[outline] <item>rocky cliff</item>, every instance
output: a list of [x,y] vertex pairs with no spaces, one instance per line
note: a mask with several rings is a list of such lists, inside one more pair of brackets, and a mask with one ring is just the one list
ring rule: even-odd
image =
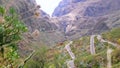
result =
[[84,35],[88,35],[97,33],[101,33],[102,32],[110,29],[114,27],[119,27],[120,25],[120,5],[120,1],[118,0],[111,0],[107,1],[103,0],[62,0],[58,6],[55,10],[51,19],[49,16],[49,15],[40,9],[39,8],[41,7],[36,4],[35,0],[11,0],[13,1],[7,0],[0,0],[0,4],[4,6],[6,6],[6,8],[13,7],[16,9],[18,14],[19,14],[21,21],[23,21],[26,25],[28,28],[30,33],[35,32],[33,31],[38,30],[40,34],[39,35],[38,40],[39,40],[49,45],[50,44],[54,45],[54,43],[60,42],[65,40],[68,39],[75,39],[80,37]]
[[75,13],[77,14],[78,13],[84,16],[100,16],[108,14],[118,10],[120,10],[119,4],[120,2],[119,0],[111,0],[107,1],[103,0],[62,0],[58,6],[53,13],[53,16],[58,16],[56,17],[61,16],[62,16],[72,12],[72,13],[76,14]]
[[120,25],[120,6],[119,8],[120,4],[120,0],[108,0],[110,1],[104,0],[62,0],[58,6],[55,10],[53,14],[53,18],[54,16],[57,20],[58,18],[58,23],[56,23],[58,26],[59,30],[65,33],[66,37],[71,38],[69,39],[77,38],[81,36],[86,35],[98,33],[100,33],[104,31],[108,30],[114,27],[119,27]]
[[[57,26],[53,23],[51,23],[50,19],[48,14],[41,10],[39,5],[37,5],[35,0],[11,0],[13,1],[9,0],[0,0],[0,5],[4,6],[5,8],[6,6],[6,10],[7,9],[11,7],[14,7],[19,15],[20,20],[25,23],[29,30],[29,33],[32,33],[36,30],[38,30],[40,34],[39,35],[37,39],[37,41],[39,41],[45,43],[47,45],[53,45],[58,42],[65,40],[64,35],[57,30]],[[33,38],[35,38],[34,36]]]

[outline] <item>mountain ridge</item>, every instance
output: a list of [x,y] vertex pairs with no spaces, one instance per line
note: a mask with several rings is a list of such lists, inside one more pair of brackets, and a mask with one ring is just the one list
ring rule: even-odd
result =
[[[53,14],[53,17],[51,17],[46,13],[42,10],[36,7],[40,6],[36,4],[35,0],[20,0],[16,1],[16,0],[12,2],[16,3],[10,6],[14,6],[19,14],[20,14],[21,18],[20,19],[25,23],[28,28],[30,33],[35,32],[33,31],[38,30],[40,34],[39,39],[41,41],[47,42],[48,46],[51,42],[52,44],[50,45],[55,45],[52,43],[57,43],[62,42],[66,40],[72,40],[77,39],[83,36],[87,35],[96,34],[96,33],[98,34],[111,29],[115,27],[120,27],[120,22],[119,24],[120,18],[120,13],[119,0],[109,0],[109,2],[102,0],[62,0],[58,6],[55,10]],[[38,13],[38,17],[36,18],[35,14]],[[61,14],[57,16],[54,15],[58,13],[59,14]],[[3,4],[4,6],[3,0],[0,0]],[[22,14],[22,13],[26,13],[27,14]],[[64,11],[66,12],[64,15]],[[66,11],[71,10],[68,12]],[[59,10],[59,11],[57,10],[58,8]]]
[[[58,26],[59,30],[63,32],[64,34],[65,32],[65,36],[68,36],[68,39],[72,39],[83,36],[84,35],[89,35],[103,32],[107,30],[111,30],[109,29],[114,28],[114,26],[119,27],[120,23],[118,22],[119,20],[119,16],[120,10],[119,5],[120,1],[118,0],[111,0],[107,1],[101,0],[78,0],[77,2],[73,2],[77,0],[70,0],[68,3],[68,0],[62,0],[58,6],[53,13],[53,18],[54,16],[57,20],[57,23],[55,22]],[[60,6],[63,5],[62,7]],[[112,24],[111,22],[112,20]],[[119,26],[116,26],[117,25]]]

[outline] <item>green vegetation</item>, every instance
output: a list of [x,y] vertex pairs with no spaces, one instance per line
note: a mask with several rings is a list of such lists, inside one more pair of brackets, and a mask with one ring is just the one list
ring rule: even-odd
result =
[[[89,42],[86,41],[90,41],[89,38],[85,37],[82,37],[81,40],[76,41],[74,41],[78,43],[74,43],[72,47],[73,47],[72,49],[76,56],[75,63],[77,68],[90,68],[88,67],[93,68],[106,68],[107,66],[107,49],[109,48],[113,49],[112,56],[112,68],[119,68],[120,66],[120,58],[119,60],[120,55],[119,53],[120,49],[113,46],[114,45],[109,44],[106,42],[103,43],[97,40],[96,36],[95,39],[95,45],[96,53],[95,55],[91,55],[89,51]],[[113,29],[109,32],[103,33],[103,38],[112,42],[114,42],[119,44],[117,40],[119,40],[120,36],[120,28],[117,28]],[[85,38],[86,40],[83,39]],[[87,45],[84,45],[85,44]]]
[[[10,8],[8,12],[8,10],[6,11],[4,7],[0,6],[0,68],[17,68],[21,62],[22,61],[24,62],[24,58],[27,57],[27,55],[23,56],[25,57],[21,59],[20,58],[22,57],[19,57],[18,52],[17,44],[22,38],[22,34],[27,31],[27,29],[25,25],[19,20],[18,16],[13,8]],[[106,68],[107,66],[107,49],[109,48],[113,49],[112,56],[112,67],[115,68],[119,68],[120,66],[120,49],[114,47],[106,42],[103,43],[98,40],[96,36],[95,39],[95,47],[96,53],[95,55],[91,55],[90,52],[90,38],[89,36],[85,36],[77,40],[73,41],[73,43],[74,44],[70,45],[72,51],[75,55],[75,66],[78,68]],[[24,66],[24,68],[67,68],[67,64],[66,62],[67,60],[71,60],[70,56],[67,51],[66,51],[64,47],[68,42],[68,41],[59,44],[51,48],[42,44],[41,44],[37,42],[33,42],[32,40],[32,43],[26,44],[24,45],[29,45],[29,48],[27,49],[31,48],[36,51],[35,52],[35,54],[25,63],[22,64],[26,64]],[[103,32],[102,37],[106,40],[108,40],[115,43],[120,44],[120,28],[116,28],[104,33]]]
[[[120,50],[112,45],[107,43],[108,42],[100,42],[97,38],[96,36],[95,39],[95,47],[96,53],[95,55],[91,55],[90,52],[90,38],[89,36],[85,36],[83,37],[78,40],[73,41],[73,43],[74,44],[70,45],[72,51],[75,55],[75,58],[76,56],[74,63],[75,61],[75,64],[76,68],[106,68],[107,66],[108,61],[107,60],[107,49],[109,48],[113,49],[112,56],[111,61],[112,59],[112,68],[116,68],[120,67],[120,58],[119,60],[120,54],[119,52]],[[38,56],[36,61],[35,59],[36,59],[36,55],[30,60],[29,61],[26,65],[25,68],[34,68],[32,67],[36,68],[67,68],[66,60],[67,62],[67,60],[71,60],[70,56],[67,51],[66,52],[64,48],[65,46],[68,42],[66,42],[61,45],[61,43],[52,48],[48,48],[44,53],[42,57],[44,57],[44,59],[40,58],[42,54],[38,52],[37,57],[38,55],[39,57]],[[107,32],[103,34],[103,38],[108,40],[107,37],[111,38],[110,41],[115,40],[113,39],[119,38],[119,34],[118,29],[119,28],[116,28],[110,31],[118,32],[113,34],[114,36],[114,34],[117,36],[111,37],[112,34],[110,34],[114,32]],[[41,61],[37,61],[37,60],[41,60],[41,59],[45,61],[43,62]],[[41,62],[42,62],[43,67],[41,67]],[[38,51],[42,51],[43,52],[40,48]],[[109,37],[108,35],[109,33]],[[44,49],[43,47],[42,49]],[[33,66],[30,66],[31,65]]]
[[21,41],[22,35],[23,33],[27,31],[27,29],[25,25],[18,19],[18,16],[16,12],[13,8],[9,8],[9,10],[6,10],[4,7],[0,6],[0,68],[7,68],[5,67],[9,68],[11,67],[16,68],[17,66],[17,58],[19,58],[19,56],[17,52],[17,44],[20,39]]
[[52,48],[52,49],[47,46],[43,45],[45,46],[41,45],[40,48],[37,49],[36,52],[32,58],[25,64],[24,68],[67,68],[66,65],[65,61],[67,61],[65,60],[69,58],[67,54],[66,55],[62,47],[64,46],[60,46]]
[[86,36],[81,38],[77,41],[74,41],[73,45],[71,46],[73,51],[75,54],[76,55],[75,64],[77,68],[90,68],[88,67],[92,68],[90,67],[95,68],[101,68],[106,66],[106,49],[104,48],[106,48],[103,44],[99,44],[101,43],[95,38],[95,43],[96,53],[98,54],[92,55],[90,53],[90,37],[88,36]]
[[46,55],[47,49],[45,46],[41,46],[39,50],[41,51],[36,51],[36,52],[33,57],[34,58],[32,58],[26,63],[25,68],[43,68],[45,65],[47,61],[46,57],[47,59]]
[[111,68],[119,68],[120,66],[120,57],[119,59],[120,55],[120,49],[115,49],[112,53],[112,63],[113,67]]
[[120,28],[115,28],[110,31],[106,32],[102,34],[103,38],[116,43],[120,44]]

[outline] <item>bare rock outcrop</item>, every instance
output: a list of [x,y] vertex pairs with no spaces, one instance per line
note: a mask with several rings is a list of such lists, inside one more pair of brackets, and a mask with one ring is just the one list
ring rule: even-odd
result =
[[120,27],[120,6],[119,8],[120,4],[119,5],[120,1],[120,0],[108,0],[110,1],[104,0],[62,0],[59,4],[58,6],[53,13],[53,17],[58,20],[57,24],[55,20],[55,22],[57,25],[59,30],[64,33],[67,38],[68,36],[68,39],[71,39],[78,38],[84,35],[89,35],[99,33],[101,33],[107,30],[111,30],[109,29],[116,27]]

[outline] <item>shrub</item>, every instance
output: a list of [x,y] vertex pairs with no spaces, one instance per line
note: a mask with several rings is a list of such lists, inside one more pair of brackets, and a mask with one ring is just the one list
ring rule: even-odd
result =
[[16,12],[14,9],[15,8],[9,8],[9,11],[5,11],[7,10],[2,6],[0,6],[0,57],[2,62],[0,62],[0,67],[2,67],[11,66],[11,67],[15,65],[15,59],[18,58],[17,50],[17,46],[16,46],[19,40],[21,40],[21,37],[23,33],[27,31],[27,29],[25,25],[20,21]]

